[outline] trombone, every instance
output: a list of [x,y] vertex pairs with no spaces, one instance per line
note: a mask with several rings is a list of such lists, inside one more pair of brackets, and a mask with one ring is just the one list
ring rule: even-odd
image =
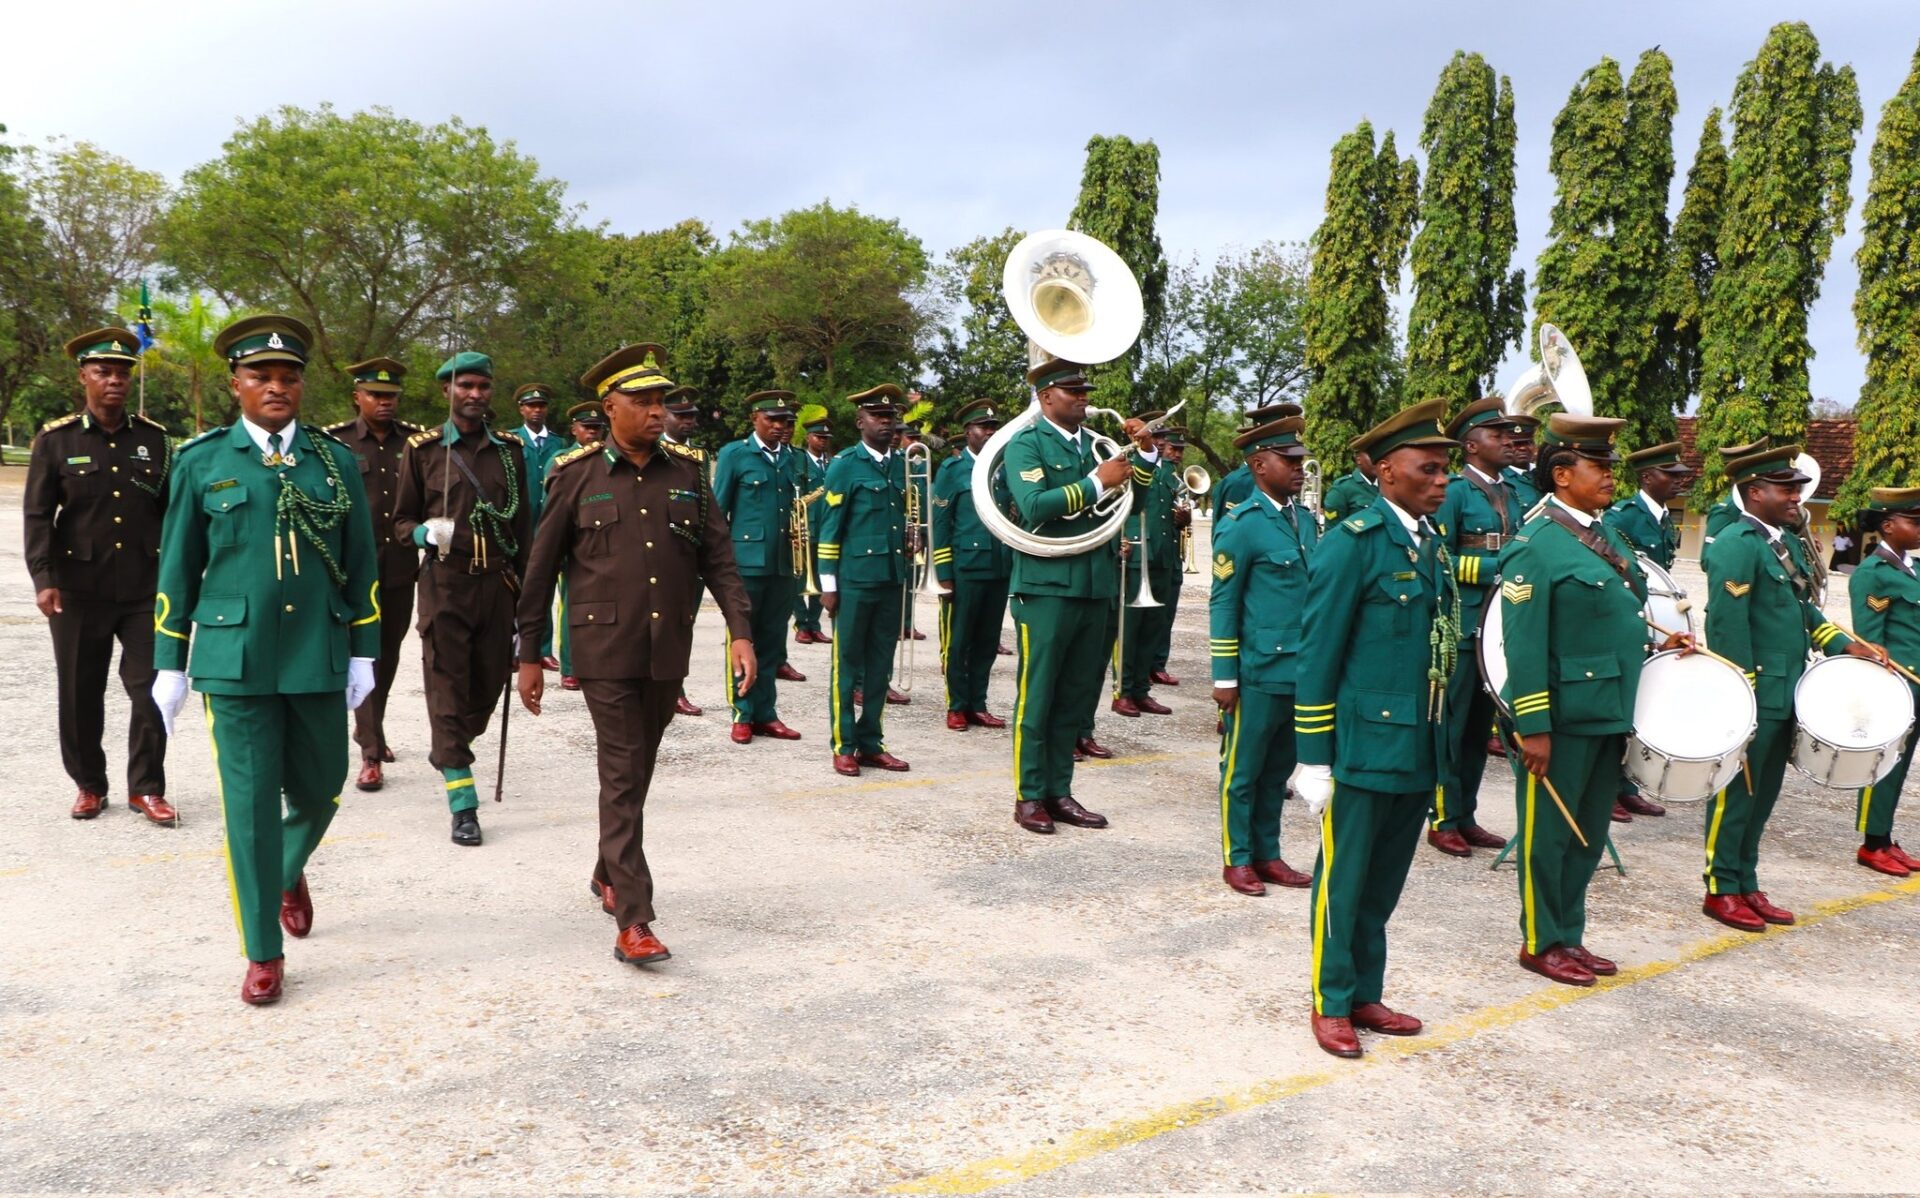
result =
[[[909,623],[916,593],[930,587],[937,589],[933,559],[931,516],[926,503],[930,502],[933,465],[930,447],[923,442],[912,442],[902,449],[905,483],[905,549],[908,555],[908,565],[902,584],[901,615],[900,626],[904,635]],[[894,676],[901,681],[898,690],[911,695],[917,658],[915,638],[905,634],[896,647]]]
[[817,597],[821,592],[813,550],[813,540],[808,509],[811,502],[817,501],[824,492],[824,486],[802,495],[796,483],[790,522],[789,542],[793,574],[803,580],[802,598]]

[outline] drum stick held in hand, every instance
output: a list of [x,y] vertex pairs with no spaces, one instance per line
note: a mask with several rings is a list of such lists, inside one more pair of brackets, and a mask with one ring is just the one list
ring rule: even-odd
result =
[[[1553,801],[1582,847],[1589,847],[1589,842],[1551,780],[1544,775],[1529,775],[1535,777],[1544,785]],[[1521,754],[1522,750],[1517,732],[1509,736],[1512,753]]]

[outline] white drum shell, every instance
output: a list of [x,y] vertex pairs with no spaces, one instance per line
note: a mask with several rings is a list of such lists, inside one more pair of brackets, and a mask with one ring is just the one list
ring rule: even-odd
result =
[[[1681,632],[1698,636],[1690,599],[1671,574],[1642,553],[1635,555],[1647,582],[1648,598],[1644,607],[1644,615],[1651,623],[1670,632]],[[1654,633],[1655,639],[1665,639],[1661,634]]]
[[1913,697],[1907,683],[1891,671],[1863,659],[1843,656],[1824,658],[1808,668],[1795,687],[1796,728],[1789,763],[1820,786],[1853,791],[1877,783],[1893,770],[1914,721]]
[[1625,771],[1644,793],[1668,803],[1705,800],[1725,787],[1738,772],[1757,725],[1757,709],[1751,688],[1740,671],[1703,653],[1683,657],[1678,649],[1652,655],[1644,665],[1636,696],[1633,733],[1626,742]]

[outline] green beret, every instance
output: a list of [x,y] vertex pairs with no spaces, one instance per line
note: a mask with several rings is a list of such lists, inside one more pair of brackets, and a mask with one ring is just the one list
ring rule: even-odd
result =
[[487,355],[473,351],[461,351],[454,354],[437,369],[435,379],[445,383],[460,374],[475,373],[483,375],[490,379],[494,376],[491,359]]
[[397,360],[382,357],[372,359],[349,366],[348,371],[356,389],[373,394],[398,394],[401,389],[401,380],[406,372],[406,367]]
[[1407,447],[1450,448],[1459,444],[1447,436],[1440,422],[1445,413],[1445,400],[1436,399],[1415,404],[1404,409],[1363,434],[1360,446],[1376,463],[1397,449]]
[[270,362],[287,362],[305,366],[313,336],[306,325],[290,317],[277,314],[264,314],[241,319],[229,325],[215,336],[214,350],[228,361],[230,369],[242,364],[262,364]]
[[139,338],[131,331],[121,327],[105,327],[84,333],[67,341],[64,346],[66,354],[81,365],[89,361],[116,361],[130,363],[136,361],[139,351]]

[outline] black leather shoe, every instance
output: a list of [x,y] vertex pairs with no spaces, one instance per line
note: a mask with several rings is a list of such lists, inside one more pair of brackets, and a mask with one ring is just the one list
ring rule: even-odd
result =
[[467,847],[476,847],[482,845],[482,835],[476,812],[470,809],[453,813],[451,839],[453,843]]

